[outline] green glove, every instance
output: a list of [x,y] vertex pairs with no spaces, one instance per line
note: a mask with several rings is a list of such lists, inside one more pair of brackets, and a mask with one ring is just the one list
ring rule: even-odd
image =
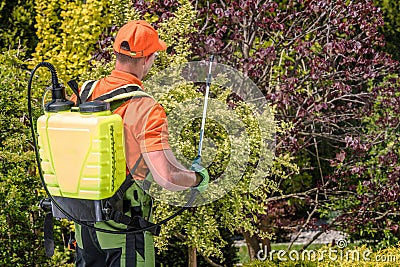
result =
[[191,170],[195,171],[196,174],[201,176],[202,179],[198,185],[193,187],[193,189],[198,191],[201,193],[202,193],[208,188],[209,180],[209,175],[207,169],[203,167],[199,164],[200,161],[201,160],[196,158],[193,162],[191,168]]

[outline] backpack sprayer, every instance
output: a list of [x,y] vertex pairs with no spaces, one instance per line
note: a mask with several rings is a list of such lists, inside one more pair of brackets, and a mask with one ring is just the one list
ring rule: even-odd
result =
[[[50,63],[42,62],[37,65],[31,73],[28,85],[28,110],[32,136],[40,179],[48,197],[40,201],[40,206],[47,212],[44,223],[44,231],[46,255],[51,257],[54,252],[53,223],[53,217],[60,219],[65,218],[78,224],[101,232],[117,234],[131,234],[149,231],[156,235],[160,233],[160,226],[149,222],[140,217],[129,217],[123,213],[123,196],[125,192],[134,182],[131,176],[126,177],[126,167],[124,151],[122,118],[110,111],[110,103],[102,101],[93,101],[82,103],[78,98],[78,108],[73,102],[66,99],[65,89],[58,81],[56,70]],[[45,105],[45,114],[39,117],[37,121],[38,138],[37,139],[32,113],[31,87],[34,74],[38,68],[44,66],[50,70],[52,77],[52,101]],[[127,229],[113,231],[99,228],[92,226],[96,222],[111,220],[127,225]],[[77,87],[74,82],[67,83],[79,98]],[[133,93],[137,88],[128,90]],[[123,88],[125,92],[130,88]]]
[[[160,233],[160,226],[178,215],[191,206],[198,194],[198,190],[192,190],[186,205],[172,215],[156,224],[149,222],[138,216],[129,217],[123,213],[123,196],[126,190],[135,183],[131,175],[126,176],[126,167],[124,149],[122,117],[110,111],[110,103],[102,101],[82,102],[79,96],[78,87],[74,80],[67,83],[78,97],[77,106],[73,102],[66,99],[65,87],[59,83],[56,71],[53,65],[47,62],[41,62],[32,70],[28,84],[28,111],[35,154],[41,182],[48,197],[40,201],[40,206],[47,212],[44,224],[44,232],[46,255],[50,257],[54,254],[53,218],[65,218],[78,224],[100,232],[116,234],[131,234],[149,231],[156,235]],[[45,114],[39,117],[37,121],[38,139],[36,135],[32,113],[31,88],[34,74],[38,68],[43,66],[47,67],[51,73],[52,80],[52,100],[45,105]],[[206,91],[200,135],[198,154],[193,162],[200,163],[209,90],[211,79],[211,69],[213,58],[211,55],[209,72],[206,83]],[[127,225],[127,229],[114,231],[94,227],[93,223],[110,220]],[[139,88],[132,88],[128,91],[133,94]]]

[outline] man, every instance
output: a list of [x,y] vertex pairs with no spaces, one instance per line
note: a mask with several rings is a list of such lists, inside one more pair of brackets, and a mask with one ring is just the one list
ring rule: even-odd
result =
[[[193,187],[202,192],[207,187],[209,178],[207,172],[204,168],[196,169],[200,172],[188,170],[178,163],[172,152],[168,143],[168,133],[166,115],[163,109],[152,97],[140,97],[124,102],[112,112],[123,117],[127,170],[135,180],[144,180],[149,171],[150,171],[156,183],[169,190],[178,191]],[[144,21],[130,21],[119,30],[113,47],[116,55],[116,63],[115,68],[110,75],[97,81],[92,84],[92,92],[88,100],[92,100],[113,90],[129,84],[139,85],[145,92],[141,80],[146,76],[153,64],[158,52],[166,49],[166,44],[160,40],[156,31],[151,25]],[[148,232],[136,234],[115,234],[101,233],[76,224],[76,266],[104,267],[125,266],[154,266],[154,250],[152,234]],[[135,183],[124,195],[124,211],[126,215],[133,216],[138,214],[147,220],[151,220],[151,198]],[[95,226],[109,230],[127,229],[123,226],[111,221],[95,223]],[[71,99],[76,102],[76,95]]]

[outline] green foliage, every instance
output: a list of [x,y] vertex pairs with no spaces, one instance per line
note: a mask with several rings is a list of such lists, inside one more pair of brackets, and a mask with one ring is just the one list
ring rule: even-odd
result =
[[86,1],[70,1],[66,0],[58,1],[49,1],[41,0],[36,2],[36,21],[37,35],[39,40],[34,57],[34,63],[41,61],[47,61],[53,64],[57,68],[61,78],[67,81],[73,78],[77,78],[89,67],[88,62],[95,47],[100,34],[111,24],[111,15],[109,11],[109,1],[105,0],[99,1],[90,0]]
[[27,57],[33,52],[37,43],[37,39],[34,26],[35,22],[34,0],[22,0],[14,1],[0,0],[0,47],[1,51],[5,51],[9,49],[16,49],[19,47],[24,47],[27,51]]
[[111,0],[110,2],[109,9],[110,13],[111,11],[112,25],[114,25],[120,27],[130,20],[134,20],[139,18],[139,14],[138,13],[133,6],[133,1],[129,0]]
[[[40,228],[40,224],[37,207],[32,206],[33,203],[38,201],[38,181],[32,174],[34,171],[34,157],[28,141],[29,133],[26,127],[26,105],[20,101],[24,98],[26,84],[20,77],[27,77],[27,73],[23,69],[19,60],[14,54],[6,54],[0,56],[0,69],[1,89],[0,93],[2,106],[0,118],[1,124],[1,146],[0,201],[1,205],[0,222],[0,239],[2,244],[0,253],[2,261],[0,265],[7,266],[23,266],[26,261],[33,258],[43,258],[43,253],[40,249],[38,234]],[[27,185],[37,185],[36,188]],[[34,248],[28,250],[27,247]],[[19,238],[24,235],[23,239]]]
[[36,35],[38,36],[39,42],[36,47],[34,56],[36,59],[36,61],[40,61],[49,60],[53,55],[60,52],[61,32],[60,28],[61,24],[60,18],[61,6],[66,6],[67,4],[66,0],[60,1],[54,0],[49,1],[36,1],[35,9],[36,13]]
[[[55,256],[51,261],[45,258],[43,244],[43,213],[38,206],[39,201],[44,195],[39,179],[36,175],[36,165],[27,115],[26,91],[29,74],[24,63],[20,59],[25,55],[19,55],[14,50],[0,55],[0,122],[1,126],[0,135],[0,240],[0,266],[60,266],[68,260],[68,253],[63,252],[63,244],[61,240],[60,226],[55,231],[57,245]],[[38,91],[36,85],[33,90]],[[38,103],[36,98],[34,105]]]
[[381,29],[385,37],[386,45],[385,43],[384,51],[392,55],[395,60],[400,60],[399,44],[400,42],[400,4],[398,1],[382,0],[374,0],[375,5],[381,8],[382,12],[383,12],[384,24]]
[[196,13],[193,8],[189,2],[190,1],[182,0],[180,2],[181,6],[174,14],[175,16],[162,23],[159,24],[160,29],[158,30],[160,38],[166,42],[168,46],[174,53],[174,57],[168,57],[164,58],[164,64],[169,67],[186,62],[189,57],[191,53],[191,45],[188,41],[187,35],[194,32],[196,30],[193,26],[197,19],[196,17]]

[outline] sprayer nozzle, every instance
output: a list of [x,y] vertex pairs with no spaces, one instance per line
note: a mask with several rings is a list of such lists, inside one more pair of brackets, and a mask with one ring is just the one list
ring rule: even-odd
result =
[[50,103],[46,104],[45,109],[48,112],[52,112],[65,111],[70,109],[74,106],[74,102],[70,101],[66,99],[65,88],[60,84],[53,84],[52,89],[52,100]]

